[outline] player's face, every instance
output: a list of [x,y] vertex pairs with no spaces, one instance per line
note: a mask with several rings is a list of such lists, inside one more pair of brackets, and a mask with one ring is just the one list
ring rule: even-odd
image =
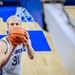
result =
[[12,27],[15,26],[21,26],[19,21],[15,19],[12,19],[9,21],[8,30]]

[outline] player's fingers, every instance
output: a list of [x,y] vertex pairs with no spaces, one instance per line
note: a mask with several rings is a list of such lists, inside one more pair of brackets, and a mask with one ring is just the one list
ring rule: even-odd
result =
[[25,39],[29,39],[29,35],[28,32],[25,34],[23,35],[27,38]]
[[26,38],[25,40],[26,44],[28,41]]
[[27,41],[29,38],[27,34],[24,34],[24,35],[26,38]]
[[24,33],[27,34],[28,33],[26,29]]

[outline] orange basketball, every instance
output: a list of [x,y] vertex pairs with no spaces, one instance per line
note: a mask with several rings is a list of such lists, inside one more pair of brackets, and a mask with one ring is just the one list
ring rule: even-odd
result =
[[26,41],[24,40],[28,38],[26,36],[25,33],[26,35],[26,30],[18,26],[14,26],[9,30],[8,35],[8,39],[12,44],[17,45],[21,44]]

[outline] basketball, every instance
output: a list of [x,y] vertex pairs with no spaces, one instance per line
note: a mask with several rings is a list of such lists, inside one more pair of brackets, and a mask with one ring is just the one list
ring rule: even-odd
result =
[[8,39],[12,44],[17,45],[21,44],[26,41],[24,40],[27,39],[26,35],[25,35],[27,31],[24,29],[18,26],[14,26],[9,30],[8,35]]

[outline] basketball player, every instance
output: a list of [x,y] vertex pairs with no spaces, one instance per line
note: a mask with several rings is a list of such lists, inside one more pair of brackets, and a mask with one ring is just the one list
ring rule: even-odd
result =
[[[14,45],[11,43],[10,42],[7,37],[7,36],[1,39],[0,42],[0,75],[2,74],[3,75],[22,75],[22,58],[21,60],[22,56],[22,52],[24,48],[25,48],[28,55],[30,59],[33,59],[34,57],[34,51],[31,45],[31,43],[28,33],[24,34],[28,37],[27,38],[24,43],[16,46],[17,45]],[[13,27],[14,26],[21,26],[21,20],[17,17],[13,15],[14,16],[10,16],[7,20],[7,27],[9,33],[9,29]]]

